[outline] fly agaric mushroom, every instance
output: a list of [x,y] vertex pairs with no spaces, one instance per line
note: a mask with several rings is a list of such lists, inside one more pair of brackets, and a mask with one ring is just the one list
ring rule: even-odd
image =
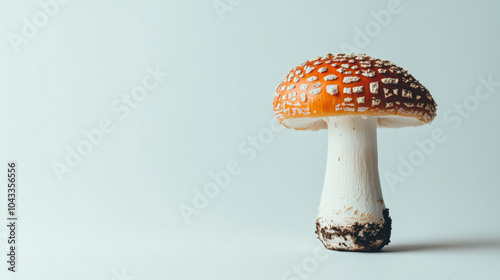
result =
[[393,127],[418,126],[432,121],[436,114],[436,104],[427,89],[405,70],[386,60],[377,59],[366,55],[342,54],[334,55],[328,54],[323,57],[317,57],[293,68],[285,77],[274,95],[273,108],[278,121],[286,127],[301,130],[311,130],[328,129],[328,148],[326,174],[315,230],[326,249],[354,251],[379,251],[390,242],[391,220],[383,199],[378,170],[377,145],[377,127]]

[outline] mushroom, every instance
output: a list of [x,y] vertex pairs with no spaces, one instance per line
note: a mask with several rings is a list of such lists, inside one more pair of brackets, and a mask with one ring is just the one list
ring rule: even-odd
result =
[[317,57],[293,68],[284,78],[274,95],[273,108],[278,121],[286,127],[301,130],[311,130],[328,129],[328,147],[326,173],[316,226],[316,232],[320,240],[327,249],[347,251],[379,251],[390,242],[391,226],[392,221],[383,199],[378,170],[377,143],[377,127],[392,127],[419,126],[432,121],[436,115],[436,104],[427,89],[405,70],[386,60],[377,59],[366,55],[342,54],[328,54],[323,57]]

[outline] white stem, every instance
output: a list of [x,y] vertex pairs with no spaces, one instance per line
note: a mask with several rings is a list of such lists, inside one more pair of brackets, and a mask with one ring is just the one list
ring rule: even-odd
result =
[[325,181],[319,209],[319,223],[336,226],[349,226],[356,223],[361,224],[371,223],[384,224],[383,210],[386,209],[383,199],[378,170],[377,143],[377,118],[373,117],[349,116],[340,116],[326,118],[328,126],[328,154]]

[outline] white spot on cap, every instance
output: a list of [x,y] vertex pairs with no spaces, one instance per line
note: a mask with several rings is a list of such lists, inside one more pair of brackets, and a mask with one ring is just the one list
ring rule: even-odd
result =
[[382,74],[386,74],[387,73],[387,69],[380,68],[379,67],[378,72]]
[[332,74],[325,76],[324,79],[326,81],[330,81],[334,80],[338,78],[336,75]]
[[363,91],[363,86],[355,86],[357,87],[353,87],[353,93],[362,93]]
[[348,69],[349,67],[350,69],[350,64],[341,64],[341,66]]
[[312,90],[308,93],[315,95],[320,93],[321,92],[321,88],[317,88]]
[[283,85],[281,88],[281,91],[284,91],[286,88],[287,87]]
[[396,88],[394,89],[393,90],[393,94],[397,96],[398,94],[398,89]]
[[355,70],[359,69],[360,68],[356,65],[353,65],[351,68]]
[[300,88],[302,90],[307,90],[307,89],[309,85],[307,84],[302,84]]
[[375,76],[375,72],[371,70],[367,69],[369,70],[360,70],[363,72],[360,74],[366,77],[373,77]]
[[295,77],[294,78],[293,80],[295,83],[299,81],[299,78]]
[[306,74],[308,74],[312,72],[315,68],[310,66],[305,66],[304,69]]
[[337,71],[341,73],[343,73],[347,70],[344,68],[338,68]]
[[430,100],[432,100],[432,95],[431,97],[430,93],[426,93],[426,97]]
[[318,82],[312,85],[314,87],[320,87],[321,86],[321,82]]
[[296,73],[295,74],[299,75],[302,71],[303,70],[298,70],[294,72]]
[[301,96],[301,100],[302,102],[306,101],[306,94],[305,93],[301,93],[300,98]]
[[355,82],[360,80],[360,78],[355,76],[346,76],[345,78],[344,76],[343,82],[346,83],[346,84]]
[[379,105],[381,102],[381,100],[379,99],[376,99],[372,100],[372,105],[375,106]]
[[310,76],[312,77],[307,78],[307,81],[312,82],[317,80],[319,79],[315,76]]
[[348,97],[344,98],[344,101],[347,102],[351,102],[352,100],[352,98]]
[[316,65],[320,65],[323,63],[319,61],[317,61],[313,64]]
[[398,78],[383,78],[381,79],[382,83],[387,84],[398,84]]
[[319,69],[318,70],[319,73],[323,73],[327,71],[327,67],[323,67]]
[[421,95],[416,95],[416,100],[418,100],[422,98]]
[[417,103],[416,107],[417,106],[419,108],[423,108],[424,107],[424,103]]
[[386,98],[387,98],[393,95],[391,92],[387,91],[388,92],[384,92],[385,99]]
[[327,85],[326,88],[327,93],[331,94],[332,95],[337,94],[338,92],[338,86],[336,85]]
[[370,92],[374,94],[377,94],[378,92],[378,82],[373,82],[371,83],[370,84]]
[[343,93],[347,94],[351,94],[353,92],[350,90],[353,90],[349,87],[344,87],[343,89]]
[[364,112],[369,108],[367,107],[358,107],[357,111],[360,112]]
[[402,80],[404,83],[410,83],[414,80],[410,77],[411,78],[407,78],[403,77]]
[[334,67],[338,67],[338,64],[336,63],[334,63],[330,66]]
[[362,97],[358,97],[357,100],[358,103],[365,103],[365,97],[364,96]]
[[414,104],[409,102],[405,102],[405,104],[404,102],[405,106],[410,107],[414,107]]
[[408,90],[404,89],[402,89],[402,97],[411,98],[412,98],[412,92]]
[[289,85],[287,88],[287,90],[290,90],[295,88],[295,84],[291,84],[293,85]]

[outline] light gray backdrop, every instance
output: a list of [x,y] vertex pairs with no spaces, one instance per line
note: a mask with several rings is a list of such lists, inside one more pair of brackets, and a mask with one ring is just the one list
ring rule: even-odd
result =
[[[0,193],[0,279],[374,279],[428,279],[451,280],[500,278],[499,171],[499,130],[500,74],[499,65],[500,3],[496,1],[252,1],[248,0],[162,1],[24,1],[2,0],[0,4],[0,122],[0,172],[3,181]],[[272,93],[289,69],[308,59],[328,53],[359,52],[391,61],[407,69],[430,90],[438,104],[438,116],[432,124],[423,127],[379,130],[379,164],[385,200],[393,219],[393,242],[380,254],[325,252],[313,232],[326,164],[327,132],[305,132],[281,129],[273,122]],[[7,161],[18,161],[18,219],[16,273],[8,272],[7,185]]]

